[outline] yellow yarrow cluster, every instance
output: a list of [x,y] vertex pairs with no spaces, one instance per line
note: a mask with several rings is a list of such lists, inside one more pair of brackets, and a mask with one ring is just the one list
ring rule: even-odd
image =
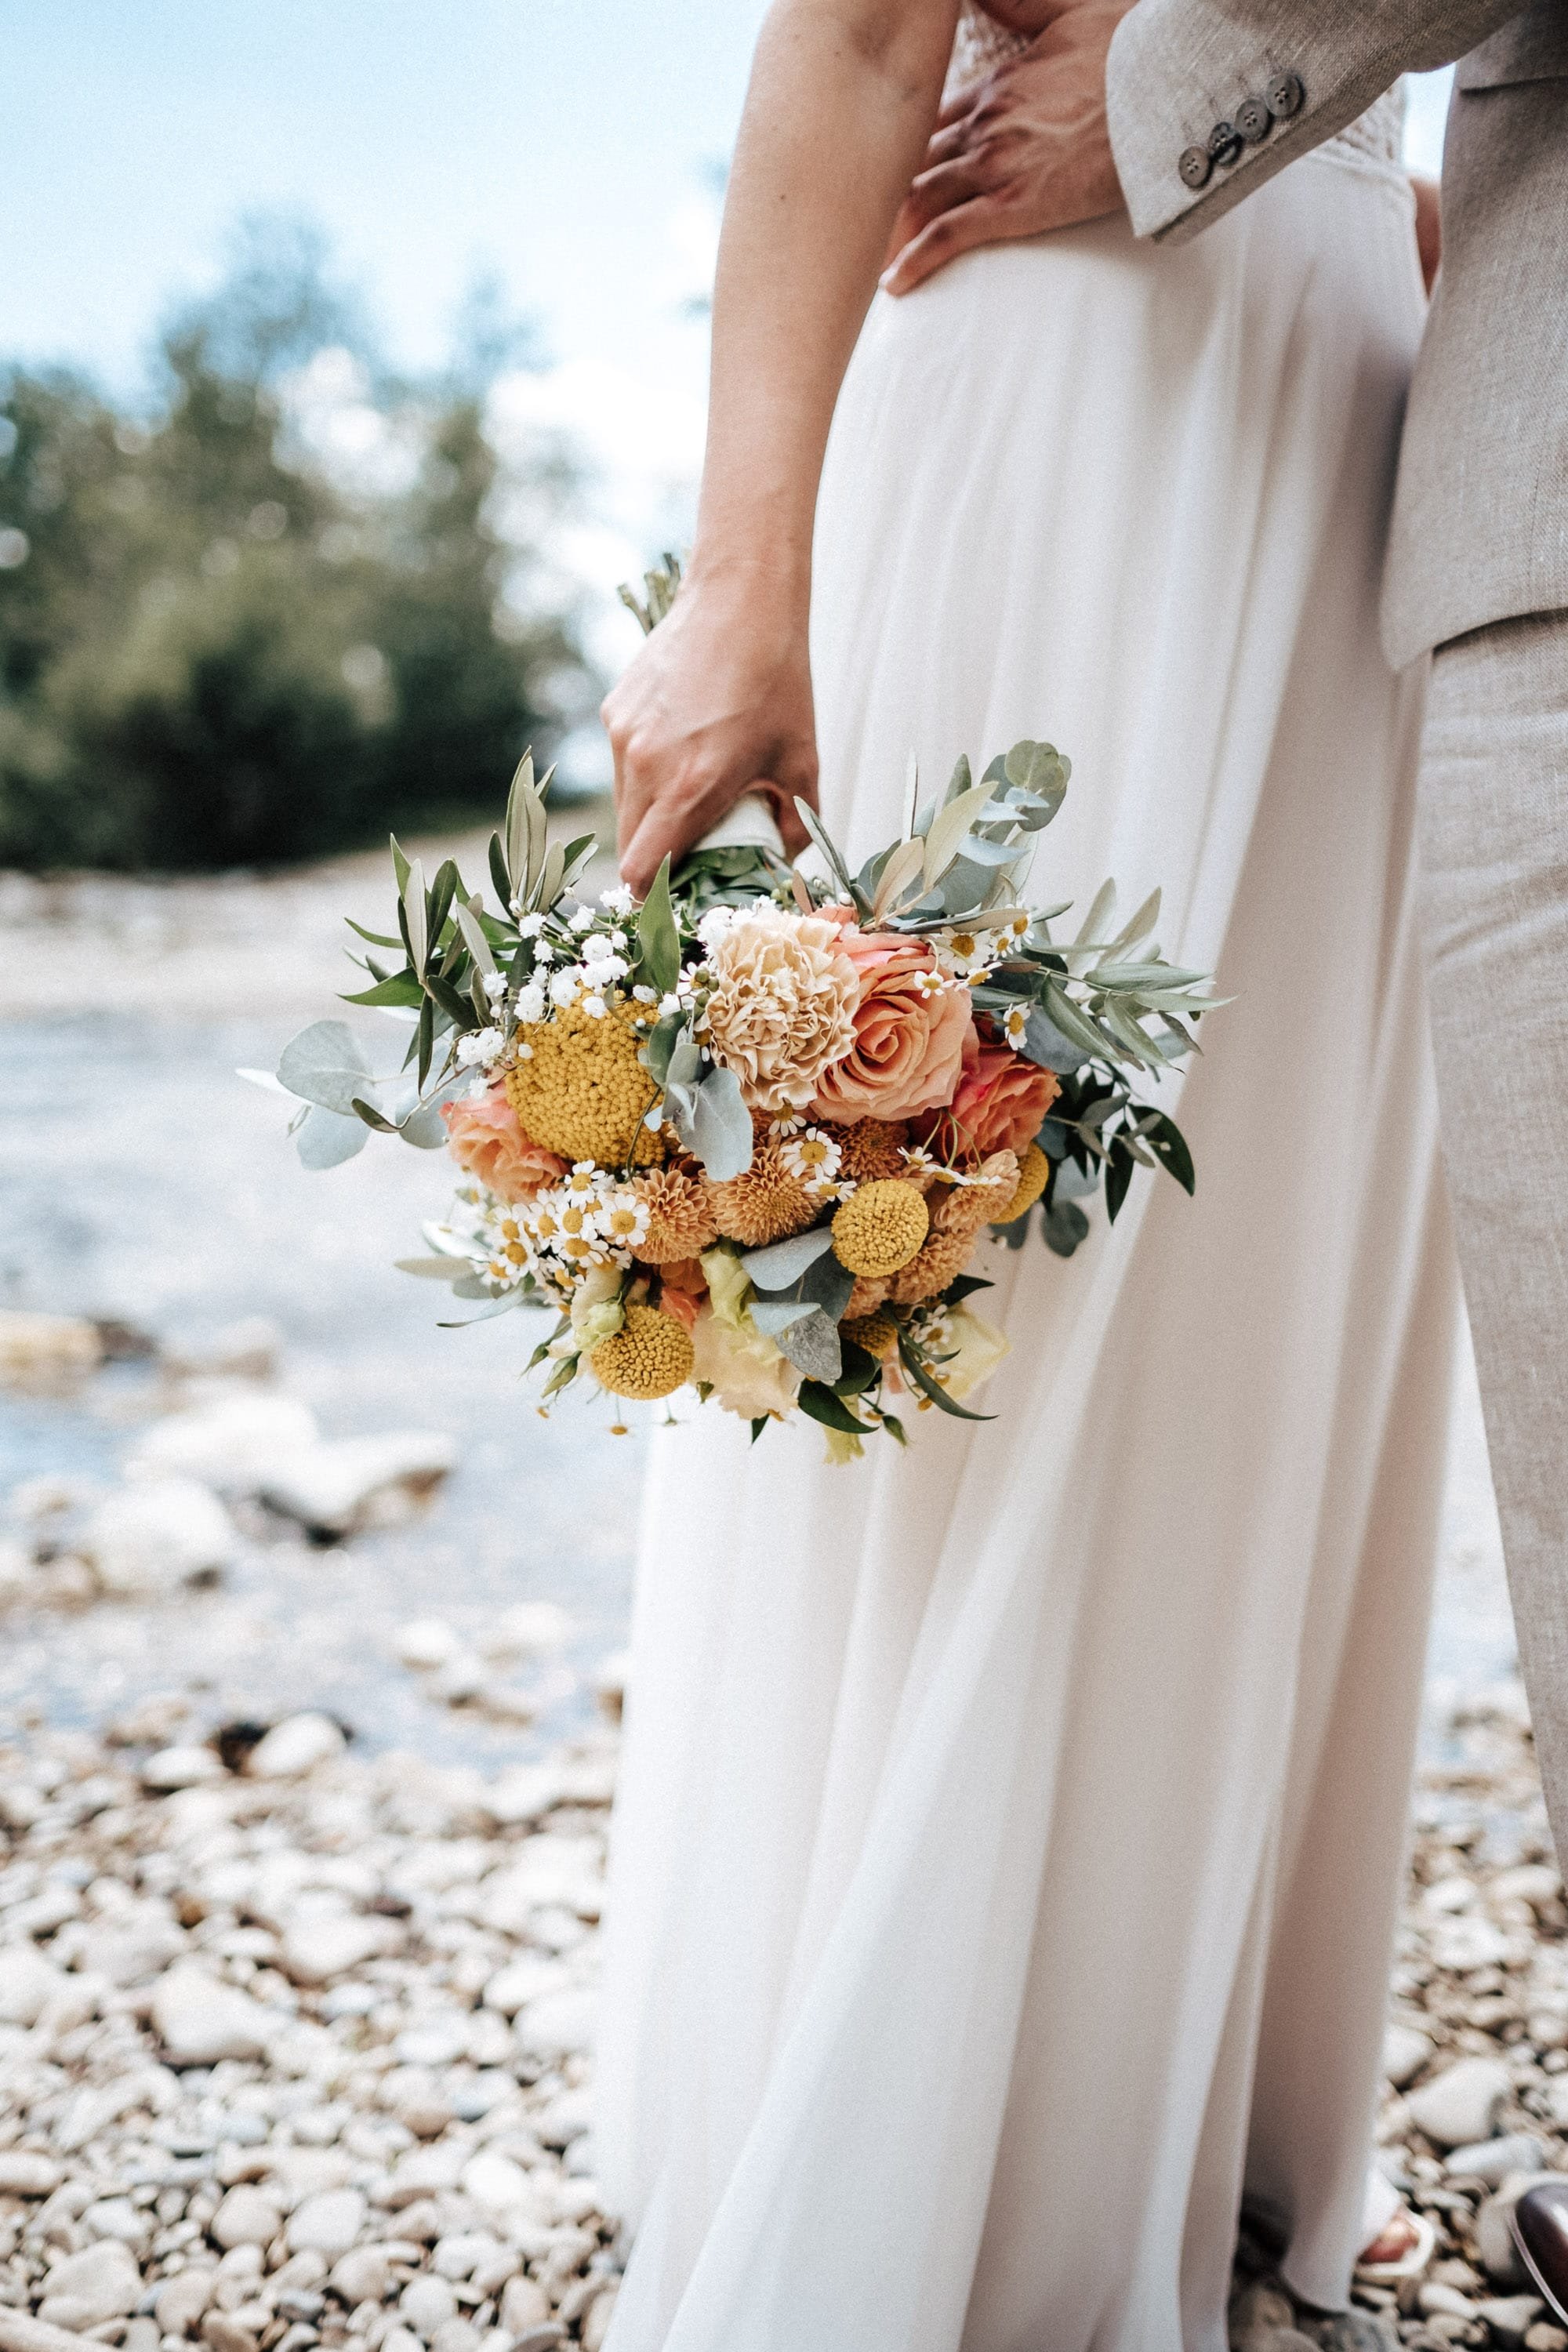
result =
[[638,1060],[640,1036],[626,1005],[613,1005],[596,1018],[579,1005],[557,1013],[548,1021],[521,1024],[518,1034],[519,1058],[504,1076],[508,1099],[527,1138],[571,1162],[589,1160],[603,1168],[651,1164],[662,1157],[662,1143],[642,1123],[658,1091]]
[[669,1395],[691,1379],[694,1366],[693,1342],[683,1323],[672,1316],[642,1303],[627,1307],[622,1328],[599,1343],[589,1355],[590,1368],[603,1388],[614,1395],[638,1400],[657,1400]]
[[993,1223],[1010,1223],[1024,1214],[1043,1194],[1050,1177],[1050,1161],[1037,1143],[1030,1142],[1021,1160],[1017,1187],[1006,1206],[994,1214]]
[[908,1264],[921,1248],[929,1229],[929,1215],[924,1197],[915,1184],[897,1179],[866,1182],[836,1212],[832,1226],[832,1247],[841,1265],[855,1275],[875,1278],[888,1277]]

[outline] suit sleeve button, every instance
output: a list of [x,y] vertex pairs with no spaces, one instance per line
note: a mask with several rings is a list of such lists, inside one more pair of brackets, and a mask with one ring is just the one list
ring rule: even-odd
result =
[[1223,168],[1232,166],[1243,152],[1243,142],[1231,121],[1225,121],[1215,124],[1211,131],[1208,142],[1208,154],[1213,163]]
[[1272,126],[1273,118],[1265,101],[1256,97],[1248,97],[1237,109],[1234,118],[1234,125],[1243,141],[1249,144],[1258,143],[1267,136]]
[[1288,71],[1274,76],[1267,86],[1265,96],[1269,113],[1277,121],[1289,120],[1300,111],[1305,100],[1304,85],[1297,74]]
[[1193,191],[1200,190],[1206,184],[1211,173],[1211,162],[1207,150],[1199,146],[1189,146],[1181,154],[1178,165],[1180,176],[1186,186]]

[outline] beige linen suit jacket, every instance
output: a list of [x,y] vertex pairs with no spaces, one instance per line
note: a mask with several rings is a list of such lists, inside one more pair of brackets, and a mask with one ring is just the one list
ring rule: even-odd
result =
[[1402,74],[1459,60],[1443,163],[1443,268],[1409,398],[1382,608],[1385,649],[1396,667],[1465,632],[1516,615],[1568,610],[1568,0],[1138,0],[1112,40],[1107,82],[1110,140],[1134,229],[1141,235],[1178,239],[1199,231],[1289,161],[1344,127]]

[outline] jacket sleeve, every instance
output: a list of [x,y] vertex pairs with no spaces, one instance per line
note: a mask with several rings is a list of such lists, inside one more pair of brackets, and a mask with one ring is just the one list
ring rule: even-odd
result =
[[1428,70],[1454,61],[1521,10],[1521,0],[1138,0],[1112,37],[1107,76],[1108,122],[1119,175],[1136,234],[1177,241],[1201,230],[1292,160],[1343,128],[1407,70]]

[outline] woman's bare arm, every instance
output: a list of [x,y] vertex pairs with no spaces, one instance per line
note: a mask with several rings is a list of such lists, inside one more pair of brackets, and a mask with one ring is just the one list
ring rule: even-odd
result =
[[695,547],[678,603],[607,698],[603,712],[615,752],[622,870],[636,890],[646,889],[665,853],[685,849],[754,782],[773,786],[789,840],[801,843],[792,795],[815,799],[816,763],[806,638],[813,520],[823,453],[839,383],[876,283],[891,226],[935,121],[958,0],[774,0],[759,41],[726,205],[714,299],[710,413]]

